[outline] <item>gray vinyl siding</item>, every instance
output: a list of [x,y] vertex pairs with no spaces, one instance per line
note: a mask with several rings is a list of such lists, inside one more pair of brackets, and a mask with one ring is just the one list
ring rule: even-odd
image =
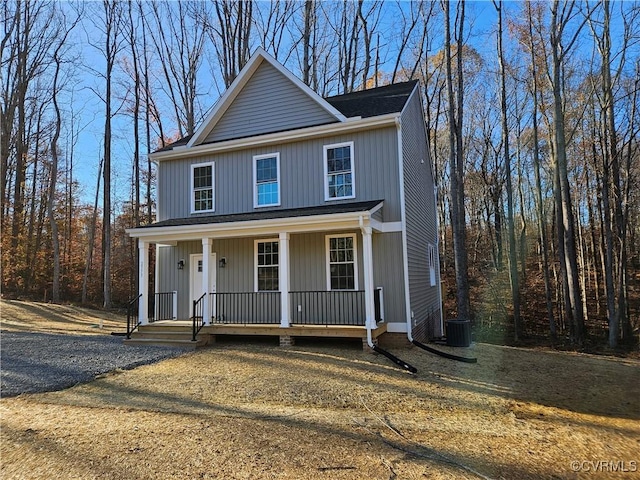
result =
[[384,318],[386,323],[406,323],[403,266],[402,243],[402,232],[384,233],[385,234],[374,233],[372,238],[373,248],[373,265],[374,287],[383,287],[384,311]]
[[430,336],[441,335],[439,329],[440,307],[437,285],[432,288],[430,281],[428,250],[429,244],[437,246],[437,231],[434,200],[433,181],[425,131],[421,100],[418,91],[414,91],[402,116],[402,145],[404,180],[407,250],[410,304],[413,315],[413,334],[416,339],[423,340]]
[[263,61],[251,78],[244,87],[204,141],[205,143],[287,130],[335,122],[336,119],[268,62]]
[[255,211],[253,203],[253,156],[280,152],[280,174],[281,206],[268,209],[279,209],[306,207],[332,203],[325,201],[324,186],[323,145],[354,141],[354,152],[355,198],[346,201],[386,200],[380,220],[387,222],[401,220],[399,174],[397,164],[397,135],[395,126],[374,130],[288,143],[267,147],[259,147],[181,160],[169,160],[160,162],[158,175],[159,221],[171,218],[185,218],[191,216],[191,164],[215,161],[215,182],[214,186],[215,214],[229,214]]
[[[297,234],[290,236],[290,291],[327,291],[326,236],[336,234],[356,234],[356,240],[359,290],[364,289],[364,280],[362,238],[361,232],[323,232],[319,233]],[[400,233],[373,234],[374,286],[382,286],[384,290],[385,320],[389,322],[404,322],[404,291],[402,279],[402,242]],[[212,252],[216,253],[218,262],[224,256],[227,261],[226,268],[220,268],[217,262],[212,267],[216,269],[216,289],[217,293],[253,292],[255,284],[254,243],[257,238],[236,238],[213,240]],[[178,318],[185,319],[191,317],[190,280],[190,254],[202,254],[202,243],[198,241],[178,242],[177,246],[163,246],[158,249],[158,292],[178,291]],[[177,270],[177,264],[180,259],[186,260],[184,270]]]

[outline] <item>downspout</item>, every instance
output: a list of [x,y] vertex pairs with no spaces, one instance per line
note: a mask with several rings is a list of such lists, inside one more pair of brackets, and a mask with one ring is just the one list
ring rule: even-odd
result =
[[[365,310],[368,314],[366,316],[365,324],[367,335],[367,345],[377,353],[381,353],[399,366],[412,373],[418,372],[416,368],[387,351],[374,344],[372,337],[372,329],[375,322],[375,315],[372,307],[373,299],[373,259],[372,244],[367,247],[363,245],[363,253],[365,278]],[[362,214],[359,218],[359,224],[363,238],[363,243],[366,234],[369,237],[367,242],[371,242],[371,233],[367,233]]]
[[[367,335],[367,343],[369,347],[375,350],[375,346],[373,342],[372,335],[372,325],[371,327],[372,319],[368,315],[365,322],[365,324]],[[359,224],[361,232],[364,238],[364,224],[363,217],[361,214],[359,217]],[[367,286],[365,281],[365,292],[368,290]],[[369,306],[367,301],[367,307],[365,308],[365,312],[367,311]],[[365,271],[366,271],[368,265],[364,265]],[[368,295],[365,293],[365,299]],[[363,253],[364,256],[364,250]]]
[[436,224],[436,239],[437,265],[437,282],[438,296],[440,311],[440,321],[441,333],[444,334],[444,317],[443,306],[442,291],[441,270],[440,263],[439,240],[440,240],[439,231],[440,227],[437,206],[437,200],[438,188],[436,184],[434,178],[434,212]]

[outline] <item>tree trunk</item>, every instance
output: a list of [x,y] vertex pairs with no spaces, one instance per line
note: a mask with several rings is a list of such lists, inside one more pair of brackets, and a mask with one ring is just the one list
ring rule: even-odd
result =
[[561,44],[562,32],[565,24],[562,20],[558,21],[558,3],[554,2],[552,6],[551,33],[552,68],[551,76],[552,80],[553,106],[553,138],[559,189],[558,228],[558,238],[562,245],[562,256],[560,260],[564,265],[568,298],[572,324],[572,340],[579,344],[583,343],[585,334],[581,293],[579,283],[579,274],[577,260],[575,226],[568,172],[566,151],[565,122],[561,76],[562,64],[567,51]]
[[457,96],[454,96],[451,51],[451,35],[449,2],[444,1],[445,25],[445,55],[447,91],[448,95],[450,164],[451,178],[451,218],[453,234],[453,240],[457,297],[457,316],[461,319],[470,319],[471,315],[470,306],[466,242],[466,227],[464,197],[464,167],[462,146],[463,98],[463,89],[462,53],[463,39],[462,34],[464,23],[464,1],[458,3],[458,17],[460,33],[457,38]]
[[501,112],[506,184],[507,204],[507,217],[509,244],[509,268],[514,321],[514,341],[519,342],[522,336],[522,330],[520,310],[520,297],[516,242],[515,233],[513,201],[513,193],[508,122],[507,115],[506,82],[505,63],[502,42],[503,29],[502,22],[502,1],[500,0],[498,4],[494,4],[498,13],[498,55],[500,70]]

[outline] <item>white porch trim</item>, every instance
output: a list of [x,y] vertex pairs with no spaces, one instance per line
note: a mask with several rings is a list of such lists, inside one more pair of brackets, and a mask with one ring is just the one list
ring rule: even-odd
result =
[[138,318],[141,324],[145,325],[149,323],[148,307],[149,303],[149,283],[148,279],[149,271],[149,242],[142,239],[138,239],[139,259],[139,293],[140,295],[138,309]]
[[279,287],[281,299],[281,322],[280,326],[287,329],[290,325],[289,297],[290,285],[290,276],[289,245],[290,235],[286,232],[281,232],[279,235]]
[[376,329],[374,298],[373,266],[372,233],[372,227],[363,225],[361,228],[363,241],[363,260],[365,303],[365,312],[366,320],[365,325],[370,329]]
[[203,269],[202,276],[202,294],[204,294],[203,303],[203,325],[208,325],[211,321],[211,312],[209,298],[211,260],[211,251],[212,239],[206,237],[202,239],[202,265]]

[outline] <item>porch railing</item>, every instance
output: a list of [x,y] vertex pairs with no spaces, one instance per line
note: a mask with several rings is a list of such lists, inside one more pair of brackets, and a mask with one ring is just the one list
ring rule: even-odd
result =
[[162,292],[156,293],[150,298],[149,313],[149,321],[150,323],[163,320],[173,320],[177,319],[177,291],[172,291],[170,292]]
[[197,335],[203,327],[204,321],[204,300],[206,296],[205,292],[198,300],[194,300],[192,306],[192,338],[195,343]]
[[210,293],[210,299],[211,315],[212,323],[217,324],[279,324],[281,321],[281,297],[280,292],[240,292],[236,293]]
[[142,296],[142,293],[136,297],[128,302],[127,309],[127,323],[126,338],[129,339],[131,338],[131,334],[138,328],[141,323],[139,319],[139,301]]
[[341,325],[364,326],[366,317],[365,308],[365,294],[364,290],[350,291],[335,291],[290,291],[291,311],[291,318],[292,324],[316,325]]

